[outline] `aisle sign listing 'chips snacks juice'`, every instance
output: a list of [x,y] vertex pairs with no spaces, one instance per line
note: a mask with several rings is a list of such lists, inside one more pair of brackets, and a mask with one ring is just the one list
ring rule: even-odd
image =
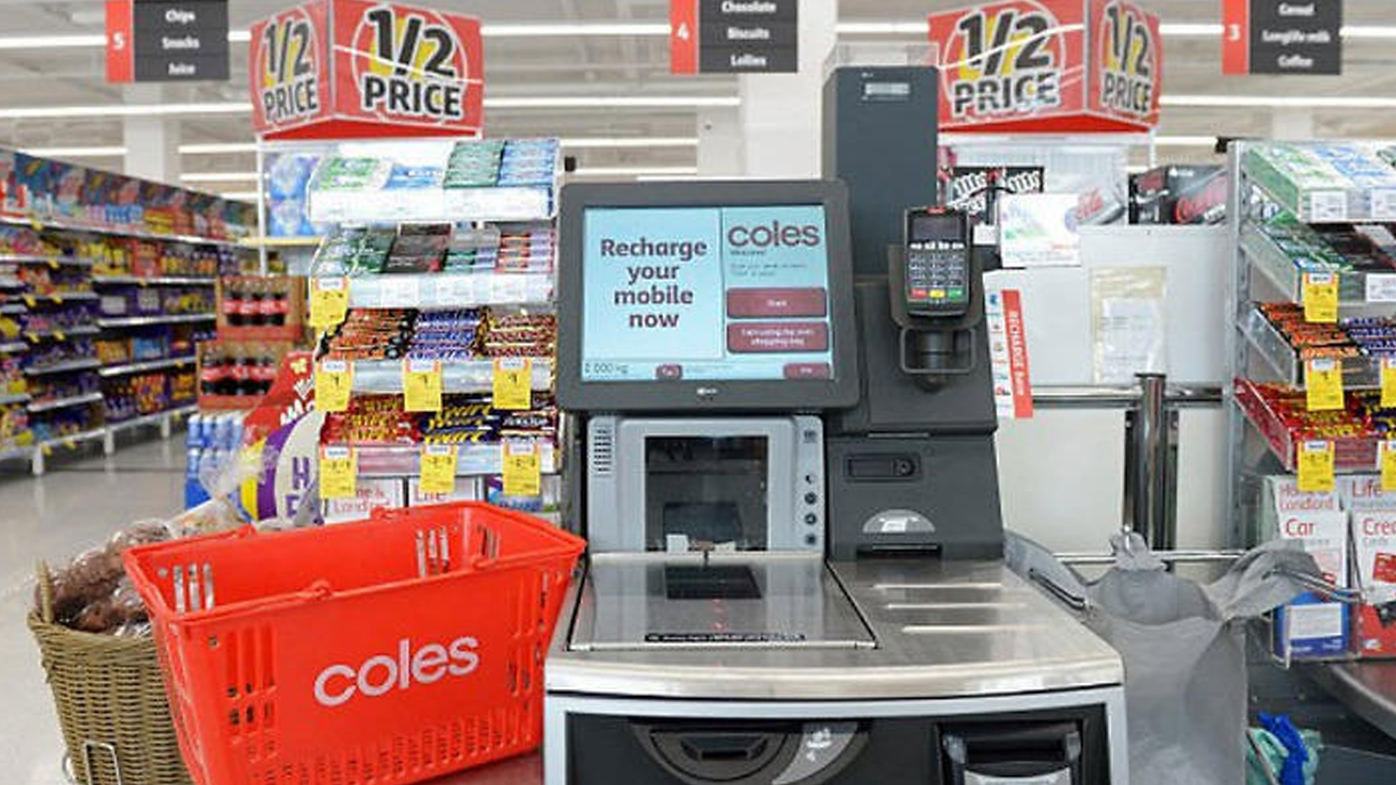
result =
[[[1271,499],[1266,516],[1274,537],[1301,541],[1306,552],[1313,556],[1325,579],[1339,586],[1346,586],[1348,571],[1347,514],[1341,509],[1337,492],[1301,492],[1293,478],[1269,476],[1266,480]],[[1291,657],[1298,659],[1342,655],[1348,648],[1348,608],[1340,603],[1327,602],[1312,594],[1304,594],[1276,612],[1275,637],[1272,643],[1277,655],[1283,657],[1287,649]]]

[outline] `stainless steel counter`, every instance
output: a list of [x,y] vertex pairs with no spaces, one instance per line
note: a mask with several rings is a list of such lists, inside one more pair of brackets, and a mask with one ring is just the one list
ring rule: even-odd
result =
[[573,640],[596,640],[595,620],[596,591],[591,575],[572,589],[577,603],[567,603],[546,666],[547,691],[620,697],[774,700],[912,699],[1001,695],[1119,685],[1124,680],[1120,656],[1074,618],[1005,568],[1001,562],[867,561],[829,564],[833,578],[844,590],[876,641],[875,647],[708,646],[698,648],[648,647],[582,651],[570,646]]

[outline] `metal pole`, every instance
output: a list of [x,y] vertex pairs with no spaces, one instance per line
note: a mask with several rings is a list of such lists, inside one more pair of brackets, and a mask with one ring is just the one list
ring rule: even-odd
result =
[[1168,519],[1169,478],[1168,474],[1169,454],[1168,413],[1166,409],[1166,377],[1162,374],[1137,374],[1140,386],[1140,398],[1131,438],[1133,494],[1131,524],[1134,531],[1142,535],[1153,550],[1174,550],[1176,546],[1176,530]]

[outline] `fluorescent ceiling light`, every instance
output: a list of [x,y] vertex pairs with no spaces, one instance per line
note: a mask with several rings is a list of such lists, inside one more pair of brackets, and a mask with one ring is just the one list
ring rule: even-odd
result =
[[658,23],[587,23],[565,24],[481,24],[481,35],[485,37],[506,38],[520,37],[628,36],[645,37],[666,37],[670,35],[670,25],[666,22]]
[[620,166],[616,167],[581,167],[573,174],[582,176],[611,177],[636,176],[656,177],[671,176],[691,176],[697,174],[697,166],[674,166],[670,167],[656,166],[641,166],[631,167]]
[[257,182],[261,176],[253,170],[248,172],[205,172],[185,173],[180,176],[181,180],[187,182],[207,182],[211,183],[230,182]]
[[109,105],[28,107],[0,107],[0,120],[52,119],[108,117],[148,116],[245,114],[251,112],[251,104],[244,102],[210,102],[206,103],[181,103],[130,105],[113,104]]
[[637,137],[633,138],[560,138],[561,147],[576,149],[648,148],[683,147],[697,147],[699,143],[698,137]]
[[835,28],[837,34],[858,35],[928,35],[929,23],[927,19],[913,21],[837,22]]
[[573,96],[541,97],[521,96],[509,97],[484,98],[484,107],[495,109],[571,109],[594,108],[689,108],[712,107],[738,107],[742,103],[739,96]]
[[1370,96],[1291,96],[1187,94],[1171,95],[1165,93],[1159,97],[1161,106],[1221,108],[1305,108],[1328,109],[1383,109],[1396,108],[1396,97]]
[[1159,146],[1182,147],[1205,147],[1214,148],[1218,138],[1214,136],[1192,135],[1159,135],[1154,138],[1155,144]]
[[57,146],[55,147],[45,147],[23,148],[21,152],[38,157],[121,157],[127,153],[127,148],[122,146]]
[[255,191],[228,191],[215,194],[225,199],[243,201],[255,202],[258,198],[260,192]]
[[106,43],[105,34],[75,34],[73,35],[37,35],[15,36],[0,36],[0,50],[44,49],[61,48],[81,48],[104,47]]
[[[928,19],[901,21],[841,21],[836,24],[836,33],[851,35],[909,35],[926,36],[928,32]],[[1160,22],[1160,33],[1166,37],[1219,37],[1223,31],[1223,24],[1214,22]],[[1341,29],[1341,37],[1356,39],[1396,39],[1396,26],[1378,25],[1344,25]]]
[[1164,36],[1193,37],[1216,37],[1221,35],[1223,31],[1223,25],[1219,23],[1176,23],[1160,22],[1160,33]]
[[178,153],[185,155],[228,154],[236,153],[255,152],[257,148],[256,142],[246,142],[244,143],[211,143],[183,144],[178,147]]

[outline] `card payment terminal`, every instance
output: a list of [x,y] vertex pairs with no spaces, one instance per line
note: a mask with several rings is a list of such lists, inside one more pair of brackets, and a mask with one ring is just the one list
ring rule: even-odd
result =
[[905,296],[908,314],[925,318],[962,316],[968,311],[971,300],[971,249],[969,220],[965,213],[937,207],[926,207],[907,210],[904,224]]

